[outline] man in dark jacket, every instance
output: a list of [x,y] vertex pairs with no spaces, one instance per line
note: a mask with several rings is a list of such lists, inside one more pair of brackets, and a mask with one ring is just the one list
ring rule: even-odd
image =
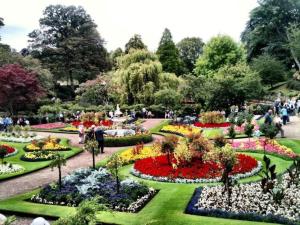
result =
[[105,132],[102,128],[98,127],[95,132],[95,137],[98,143],[98,148],[100,151],[100,153],[104,153],[104,136]]

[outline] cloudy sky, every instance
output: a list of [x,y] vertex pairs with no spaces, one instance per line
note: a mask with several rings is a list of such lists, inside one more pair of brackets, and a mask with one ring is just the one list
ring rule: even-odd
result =
[[240,40],[240,33],[242,32],[249,17],[249,12],[257,6],[256,0],[59,0],[0,0],[0,17],[4,18],[5,26],[0,30],[0,34],[2,38],[1,42],[11,45],[15,49],[19,50],[27,46],[28,33],[39,26],[38,21],[45,7],[50,4],[77,5],[83,6],[93,19],[98,26],[98,30],[106,42],[106,46],[110,51],[119,47],[124,48],[125,44],[134,33],[141,34],[144,42],[150,50],[155,50],[165,27],[169,28],[172,33],[174,41],[177,42],[186,37],[200,37],[205,41],[218,34],[228,34],[238,41]]

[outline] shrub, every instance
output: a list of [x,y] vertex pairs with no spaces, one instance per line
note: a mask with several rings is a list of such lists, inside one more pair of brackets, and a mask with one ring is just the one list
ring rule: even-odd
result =
[[151,134],[143,134],[139,135],[130,136],[120,137],[109,137],[105,138],[104,142],[104,146],[107,147],[117,147],[128,146],[132,146],[141,143],[148,143],[152,141],[153,139]]
[[222,113],[217,111],[211,111],[213,112],[209,112],[201,113],[201,122],[204,123],[222,123],[226,120],[225,119]]

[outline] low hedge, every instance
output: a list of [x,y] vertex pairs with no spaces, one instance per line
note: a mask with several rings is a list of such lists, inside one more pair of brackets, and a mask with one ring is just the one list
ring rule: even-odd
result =
[[104,146],[107,147],[117,147],[128,146],[132,146],[142,142],[143,143],[148,143],[152,141],[153,141],[153,139],[152,134],[141,134],[143,135],[139,135],[120,137],[109,137],[105,138],[104,142]]

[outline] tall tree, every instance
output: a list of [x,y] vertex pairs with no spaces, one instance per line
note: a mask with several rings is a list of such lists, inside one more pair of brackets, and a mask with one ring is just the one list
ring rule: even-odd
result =
[[8,64],[0,67],[0,87],[1,85],[0,93],[0,107],[5,110],[11,114],[15,114],[18,110],[22,109],[26,109],[29,105],[34,103],[43,95],[43,91],[35,74],[24,69],[21,66],[13,64]]
[[114,69],[115,69],[117,65],[117,58],[123,55],[124,53],[122,49],[120,48],[115,49],[114,51],[110,52],[110,58],[113,70]]
[[163,71],[171,73],[175,73],[177,75],[181,75],[183,72],[183,63],[180,59],[179,56],[179,52],[175,44],[172,39],[172,36],[170,30],[166,28],[164,31],[160,41],[159,46],[157,52],[156,52],[162,65],[163,69]]
[[134,36],[130,38],[128,42],[126,43],[125,48],[125,53],[128,54],[131,48],[132,49],[143,49],[147,50],[147,46],[143,43],[141,36],[142,35],[136,34]]
[[51,5],[46,8],[40,21],[40,30],[35,30],[29,34],[33,56],[39,58],[52,72],[57,80],[68,80],[74,89],[74,78],[80,82],[81,82],[94,78],[99,72],[104,71],[109,68],[109,63],[108,54],[104,46],[104,41],[100,36],[96,29],[97,26],[82,7],[55,5]]
[[203,53],[199,59],[197,60],[196,65],[194,72],[198,75],[213,76],[218,70],[224,66],[229,65],[236,65],[238,62],[243,61],[244,55],[242,47],[237,44],[231,37],[224,35],[219,35],[214,37],[204,46]]
[[248,54],[248,59],[250,60],[257,57],[263,53],[267,53],[274,56],[285,63],[288,67],[295,62],[299,70],[300,64],[298,59],[288,47],[288,34],[287,30],[290,24],[300,24],[300,0],[259,0],[259,6],[252,10],[250,16],[250,20],[248,21],[245,29],[241,36],[242,40],[245,44]]
[[285,78],[285,73],[286,69],[284,64],[279,60],[265,53],[266,54],[261,55],[254,59],[253,58],[252,68],[259,73],[260,76],[263,83],[273,86],[276,83],[284,80]]
[[[3,18],[1,16],[0,18],[0,29],[3,25],[4,26]],[[0,39],[1,41],[1,37],[0,35]]]
[[123,88],[123,98],[125,102],[129,104],[138,103],[143,103],[150,104],[154,101],[153,97],[153,93],[159,88],[159,83],[160,73],[162,72],[162,68],[161,64],[158,60],[156,55],[146,50],[133,50],[128,53],[120,58],[118,66],[119,69],[116,72],[117,77],[119,77],[121,84]]
[[193,70],[195,66],[196,61],[202,53],[204,44],[201,38],[193,37],[190,38],[188,37],[183,39],[177,44],[177,47],[179,51],[179,55],[181,59],[185,65],[186,70],[191,73]]

